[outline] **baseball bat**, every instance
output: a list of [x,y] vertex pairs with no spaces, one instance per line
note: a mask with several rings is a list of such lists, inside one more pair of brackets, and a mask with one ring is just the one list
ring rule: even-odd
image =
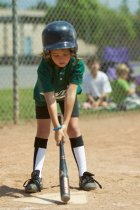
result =
[[[64,148],[64,141],[63,139],[60,141],[59,148],[60,159],[59,164],[59,174],[60,188],[60,192],[61,200],[65,203],[67,203],[70,199],[70,193],[69,180],[67,167],[65,155]],[[58,115],[59,123],[62,124],[62,119],[61,115]]]

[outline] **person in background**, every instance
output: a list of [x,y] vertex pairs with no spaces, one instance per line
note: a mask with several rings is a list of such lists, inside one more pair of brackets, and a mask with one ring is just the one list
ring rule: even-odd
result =
[[[122,109],[121,110],[126,108],[127,101],[128,97],[130,99],[131,97],[131,102],[136,102],[137,98],[136,94],[135,93],[135,85],[133,85],[128,81],[129,71],[130,71],[127,65],[123,63],[117,65],[116,68],[117,79],[112,82],[112,99],[117,105],[118,109]],[[129,101],[130,103],[130,100]]]
[[108,95],[111,93],[112,89],[108,78],[106,74],[100,70],[100,63],[99,59],[95,56],[96,57],[92,57],[89,63],[89,66],[90,72],[87,73],[84,78],[83,85],[83,92],[86,94],[87,98],[86,102],[83,104],[83,108],[93,108],[104,107],[108,106]]

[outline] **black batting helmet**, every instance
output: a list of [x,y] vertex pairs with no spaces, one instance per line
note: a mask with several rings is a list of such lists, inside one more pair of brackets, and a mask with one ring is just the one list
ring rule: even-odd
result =
[[49,23],[44,29],[42,33],[42,39],[43,49],[46,53],[51,50],[60,49],[64,49],[68,48],[72,49],[76,52],[78,47],[77,44],[76,36],[76,32],[73,26],[69,23],[65,21],[56,21]]

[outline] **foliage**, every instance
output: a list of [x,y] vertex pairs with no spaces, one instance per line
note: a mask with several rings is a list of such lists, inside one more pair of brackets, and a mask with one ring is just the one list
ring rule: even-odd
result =
[[136,13],[139,17],[140,15],[140,0],[138,0],[138,7]]
[[[74,25],[79,37],[89,41],[92,38],[90,38],[94,32],[96,28],[96,24],[94,20],[95,20],[99,4],[98,4],[96,0],[95,1],[91,0],[86,0],[88,1],[82,0],[70,0],[66,1],[62,0],[59,0],[56,5],[55,7],[50,7],[50,8],[47,12],[46,16],[47,22],[53,21],[56,20],[64,20],[69,22],[73,24]],[[87,12],[88,10],[88,14],[87,16]]]
[[138,2],[138,8],[136,14],[137,15],[133,18],[134,20],[134,28],[137,34],[137,38],[140,39],[140,0]]
[[127,4],[128,2],[128,0],[122,0],[121,7],[120,5],[120,10],[125,14],[131,13],[130,12],[130,11]]

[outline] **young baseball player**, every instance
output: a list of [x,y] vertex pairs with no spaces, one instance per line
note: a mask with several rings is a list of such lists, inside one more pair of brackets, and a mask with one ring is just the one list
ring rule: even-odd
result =
[[[50,132],[50,125],[52,121],[54,135],[56,143],[58,146],[66,131],[69,137],[73,154],[78,168],[79,174],[79,187],[84,190],[88,191],[93,190],[97,187],[96,182],[101,188],[101,185],[93,178],[93,174],[87,171],[85,152],[83,139],[81,133],[79,126],[79,119],[78,121],[79,114],[78,107],[77,94],[81,94],[81,89],[80,85],[82,81],[84,70],[84,66],[83,61],[78,59],[76,54],[78,46],[77,47],[76,33],[74,27],[69,23],[65,21],[55,21],[48,24],[45,28],[42,33],[43,53],[42,59],[37,71],[38,77],[34,90],[34,95],[36,110],[37,127],[37,131],[34,144],[34,154],[33,171],[31,174],[31,179],[27,180],[24,184],[25,190],[28,193],[33,193],[41,191],[42,187],[42,170],[46,153],[48,140]],[[61,111],[63,115],[63,123],[64,124],[60,125],[58,119],[57,107],[57,103],[59,104]]]

